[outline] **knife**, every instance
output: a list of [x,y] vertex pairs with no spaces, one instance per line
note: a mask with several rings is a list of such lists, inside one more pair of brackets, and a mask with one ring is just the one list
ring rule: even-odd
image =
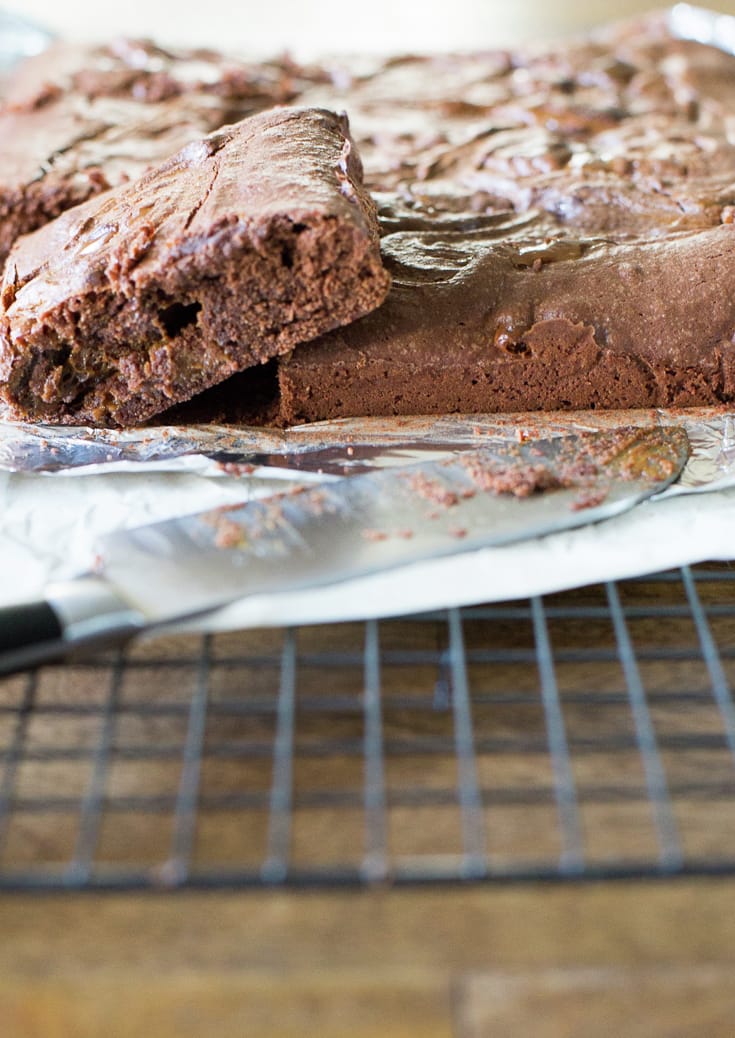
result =
[[680,427],[662,429],[626,429],[563,436],[464,452],[448,459],[341,479],[318,486],[301,486],[268,498],[111,533],[98,540],[94,568],[77,578],[48,586],[43,600],[0,609],[0,674],[62,658],[74,649],[123,642],[143,631],[204,615],[245,596],[317,587],[443,555],[540,536],[618,515],[676,480],[688,457],[688,437]]

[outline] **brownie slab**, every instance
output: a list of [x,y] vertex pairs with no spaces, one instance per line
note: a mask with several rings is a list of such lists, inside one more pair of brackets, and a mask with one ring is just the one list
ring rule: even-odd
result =
[[374,206],[361,185],[361,166],[343,120],[323,110],[283,108],[260,114],[195,142],[140,179],[87,202],[18,242],[6,263],[0,324],[0,374],[3,396],[15,418],[79,424],[122,425],[138,423],[249,366],[262,363],[302,342],[369,312],[384,299],[390,280],[380,261]]
[[390,295],[379,310],[279,360],[280,415],[286,424],[348,416],[670,406],[716,404],[735,395],[735,225],[724,225],[652,240],[613,243],[601,236],[563,237],[549,220],[534,222],[510,213],[504,217],[476,219],[473,228],[423,232],[394,230],[382,239],[384,262],[394,278]]
[[289,423],[358,415],[707,405],[735,400],[735,140],[731,114],[735,105],[735,55],[672,36],[663,14],[616,25],[588,39],[550,48],[489,55],[397,60],[347,87],[351,124],[367,161],[367,182],[379,192],[383,256],[394,285],[385,304],[371,316],[296,350],[279,362],[280,421]]

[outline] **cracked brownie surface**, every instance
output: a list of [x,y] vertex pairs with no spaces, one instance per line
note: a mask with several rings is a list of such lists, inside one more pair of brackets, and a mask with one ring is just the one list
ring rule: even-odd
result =
[[38,228],[74,205],[131,179],[135,179],[191,141],[262,110],[294,100],[310,83],[324,75],[323,70],[305,68],[287,59],[247,63],[206,50],[168,51],[148,41],[122,40],[100,47],[60,44],[20,66],[0,109],[0,267],[17,236]]

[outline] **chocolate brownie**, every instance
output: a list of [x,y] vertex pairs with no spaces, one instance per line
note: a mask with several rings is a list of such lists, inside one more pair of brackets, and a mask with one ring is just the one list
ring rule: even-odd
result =
[[14,417],[67,423],[134,424],[215,384],[236,371],[264,361],[374,308],[385,296],[390,281],[380,262],[374,206],[362,187],[360,163],[343,120],[324,110],[283,108],[260,114],[195,142],[140,179],[87,202],[18,242],[7,262],[2,290],[3,317],[0,326],[0,371],[4,397]]
[[[362,414],[704,404],[735,399],[732,235],[735,224],[735,56],[672,35],[665,14],[654,14],[554,47],[458,55],[408,56],[324,65],[286,75],[287,89],[301,101],[349,111],[352,132],[365,162],[365,184],[379,200],[383,252],[395,286],[380,310],[273,361],[251,392],[248,371],[220,398],[216,390],[200,406],[253,421],[271,387],[281,399],[263,404],[261,418],[283,423]],[[129,70],[147,62],[126,57],[108,80],[105,65],[73,73],[69,97],[84,94],[89,105],[134,103],[158,119],[159,106],[182,105],[194,126],[228,91],[215,56],[213,73],[175,76],[165,58],[152,60],[141,80]],[[44,180],[53,202],[57,169],[65,192],[85,178],[103,178],[101,185],[82,183],[82,194],[136,170],[126,154],[150,138],[152,152],[171,130],[172,114],[161,109],[159,128],[130,137],[128,122],[110,146],[104,134],[91,133],[90,151],[102,140],[102,157],[85,158],[85,140],[57,154]],[[257,105],[279,90],[278,62],[251,67]],[[46,239],[46,247],[61,247],[66,229],[63,221]],[[33,97],[31,87],[20,85],[16,92]]]
[[[356,104],[347,103],[354,131],[367,158],[366,181],[379,191],[383,254],[394,284],[386,303],[375,313],[279,360],[280,420],[287,423],[353,415],[501,411],[566,408],[683,406],[735,400],[735,150],[731,114],[735,107],[735,57],[713,48],[673,38],[661,14],[615,26],[591,39],[550,50],[455,58],[401,59],[350,85]],[[448,86],[461,80],[462,90],[451,97]],[[381,136],[375,116],[387,110]],[[409,102],[399,102],[399,84]]]
[[122,40],[108,46],[92,47],[57,44],[45,53],[24,63],[15,75],[0,112],[0,268],[15,238],[39,227],[72,206],[125,181],[137,177],[187,144],[222,126],[269,107],[290,102],[325,72],[300,66],[286,59],[251,64],[203,50],[170,52],[145,41]]
[[735,226],[723,225],[669,237],[613,242],[601,236],[564,237],[549,220],[529,220],[516,214],[475,220],[471,228],[394,231],[382,239],[384,261],[393,278],[392,292],[379,311],[297,350],[279,363],[280,419],[288,424],[343,416],[665,406],[716,404],[735,395]]

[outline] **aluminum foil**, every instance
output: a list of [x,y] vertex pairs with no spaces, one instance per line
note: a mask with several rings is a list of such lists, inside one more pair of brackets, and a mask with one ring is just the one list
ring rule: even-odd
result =
[[311,480],[346,475],[444,457],[467,449],[625,425],[647,427],[676,425],[685,428],[691,444],[691,456],[678,483],[659,496],[718,490],[735,485],[735,413],[720,409],[702,409],[514,414],[510,415],[345,419],[282,430],[212,426],[172,427],[117,431],[0,423],[0,468],[10,472],[62,476],[88,476],[122,472],[162,472],[263,479]]
[[729,53],[735,53],[735,17],[685,3],[680,3],[673,6],[668,12],[668,26],[672,34],[684,40],[690,40],[716,47]]
[[0,11],[0,76],[11,71],[16,64],[24,58],[33,56],[43,51],[50,43],[53,37],[51,33],[24,18],[9,12]]

